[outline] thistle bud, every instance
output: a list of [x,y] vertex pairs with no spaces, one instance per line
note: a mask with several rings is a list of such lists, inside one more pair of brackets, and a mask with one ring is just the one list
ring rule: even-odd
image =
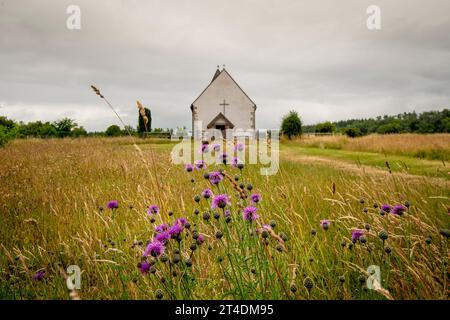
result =
[[380,239],[384,241],[388,239],[388,235],[387,231],[383,230],[379,232],[378,235]]
[[155,291],[155,295],[156,299],[161,300],[163,297],[163,291],[160,289],[158,289]]
[[390,254],[392,250],[392,248],[390,246],[386,245],[384,249],[384,251],[388,254]]
[[294,283],[293,282],[290,286],[290,290],[292,293],[296,293],[298,289],[297,288],[296,284]]
[[276,226],[276,221],[274,220],[270,220],[269,225],[273,228],[277,227]]
[[303,282],[304,287],[309,291],[314,287],[314,283],[312,279],[308,277],[306,277]]
[[174,254],[172,258],[173,263],[177,264],[177,262],[178,264],[181,258],[179,254]]

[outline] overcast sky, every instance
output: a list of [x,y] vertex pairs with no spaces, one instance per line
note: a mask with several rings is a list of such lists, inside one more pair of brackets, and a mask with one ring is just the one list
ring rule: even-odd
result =
[[[64,117],[72,118],[89,130],[103,130],[109,125],[118,122],[113,113],[89,88],[89,84],[96,84],[128,123],[137,125],[136,99],[152,109],[154,127],[176,127],[191,124],[190,105],[211,80],[217,65],[225,64],[228,71],[258,106],[256,117],[258,128],[277,128],[283,115],[291,109],[297,110],[307,124],[330,120],[366,117],[410,111],[435,110],[450,106],[450,0],[339,0],[252,0],[192,0],[188,1],[82,0],[0,0],[0,114],[18,120],[29,121],[40,120],[51,121]],[[66,28],[67,8],[71,3],[81,7],[81,30],[70,30]],[[381,30],[368,30],[366,9],[371,3],[381,7]]]

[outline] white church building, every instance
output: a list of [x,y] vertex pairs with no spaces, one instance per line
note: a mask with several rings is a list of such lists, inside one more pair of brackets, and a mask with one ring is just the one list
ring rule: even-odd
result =
[[250,136],[255,129],[255,119],[256,105],[231,76],[224,67],[221,71],[218,67],[210,83],[190,106],[192,114],[192,133],[194,138],[206,140],[211,138],[211,129],[221,130],[222,136],[225,136],[225,130],[232,129],[234,136],[243,134]]

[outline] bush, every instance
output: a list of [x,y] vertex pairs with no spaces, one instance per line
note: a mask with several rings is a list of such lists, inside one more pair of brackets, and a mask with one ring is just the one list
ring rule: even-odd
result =
[[105,136],[114,137],[120,136],[122,135],[122,131],[118,125],[112,125],[108,127],[105,133],[107,135]]
[[9,140],[7,134],[6,127],[5,127],[2,125],[0,125],[0,147],[5,146],[8,141]]
[[4,146],[11,140],[18,136],[18,125],[12,120],[8,119],[5,117],[1,116],[0,119],[0,147]]
[[400,124],[396,122],[393,122],[388,124],[382,125],[377,129],[377,133],[382,134],[386,134],[399,133],[403,130],[402,129]]
[[26,124],[20,123],[18,130],[18,134],[15,138],[26,137],[39,137],[44,138],[49,137],[53,137],[57,136],[58,132],[56,126],[48,122],[43,123],[40,121],[35,122],[30,122]]
[[355,127],[348,127],[350,128],[345,128],[343,131],[343,133],[349,137],[353,138],[362,136],[362,134],[359,128]]
[[3,116],[0,116],[0,126],[2,126],[4,130],[8,130],[13,128],[16,125],[14,121],[7,118]]
[[71,135],[71,132],[73,128],[77,127],[77,123],[72,119],[66,118],[64,118],[53,123],[57,131],[57,135],[60,137],[67,137]]
[[[342,120],[334,122],[333,123],[338,131],[351,127],[354,128],[359,128],[362,135],[366,135],[374,133],[384,134],[395,133],[446,133],[450,132],[450,109],[444,109],[440,111],[430,111],[419,114],[415,112],[405,113],[394,115],[377,116],[376,118],[358,119]],[[304,132],[321,132],[319,131],[315,131],[319,125],[308,125],[303,128]]]
[[287,135],[290,140],[293,136],[301,136],[302,132],[302,124],[301,120],[296,111],[290,111],[287,115],[283,117],[281,128],[281,131],[283,135]]
[[85,130],[83,126],[79,126],[81,127],[74,128],[71,132],[71,136],[74,137],[86,137],[88,134],[86,130]]
[[329,122],[320,123],[315,126],[315,133],[332,133],[336,130],[336,126],[332,123],[328,121]]

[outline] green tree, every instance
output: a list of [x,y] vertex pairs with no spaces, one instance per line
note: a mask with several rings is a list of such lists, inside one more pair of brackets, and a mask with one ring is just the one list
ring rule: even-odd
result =
[[5,130],[8,130],[14,127],[17,124],[14,121],[3,116],[0,116],[0,126],[3,126]]
[[21,123],[18,129],[19,137],[36,137],[43,138],[54,137],[58,136],[58,132],[55,126],[49,122],[42,123],[40,120],[35,122],[30,122],[26,124]]
[[73,137],[86,137],[88,134],[86,130],[85,130],[83,126],[79,126],[81,127],[77,127],[73,129],[72,128],[71,135]]
[[[450,114],[450,109],[444,109],[440,111],[430,111],[424,112],[418,115],[416,112],[406,112],[395,115],[391,115],[377,116],[376,118],[360,119],[341,120],[333,123],[338,131],[342,131],[342,132],[348,128],[358,128],[359,132],[363,135],[374,133],[384,134],[393,133],[405,133],[409,132],[414,133],[432,133],[449,132]],[[304,126],[304,132],[315,132],[316,128],[322,124]]]
[[53,124],[56,128],[58,137],[66,137],[71,135],[71,132],[73,128],[77,127],[77,123],[72,119],[68,118],[65,118],[54,122]]
[[39,136],[42,137],[56,137],[57,135],[57,130],[55,126],[49,122],[46,122],[42,124],[42,125],[39,129]]
[[19,125],[14,121],[7,118],[3,116],[0,116],[0,147],[4,146],[5,145],[11,140],[17,137]]
[[107,135],[105,136],[114,137],[120,136],[122,135],[122,131],[118,125],[112,125],[108,127],[105,133]]
[[0,147],[4,146],[10,139],[10,137],[8,135],[7,128],[4,126],[0,124]]
[[328,121],[326,122],[317,124],[315,127],[315,133],[332,133],[336,130],[336,126],[332,123]]
[[377,131],[380,134],[387,134],[398,133],[402,132],[402,130],[401,123],[398,121],[393,121],[386,124],[380,126]]
[[295,111],[290,111],[288,114],[283,117],[281,128],[281,131],[283,135],[287,135],[289,139],[296,136],[301,136],[302,132],[302,123],[300,118],[297,112]]
[[360,129],[356,127],[349,127],[344,129],[343,128],[343,133],[349,137],[353,138],[358,137],[362,135]]

